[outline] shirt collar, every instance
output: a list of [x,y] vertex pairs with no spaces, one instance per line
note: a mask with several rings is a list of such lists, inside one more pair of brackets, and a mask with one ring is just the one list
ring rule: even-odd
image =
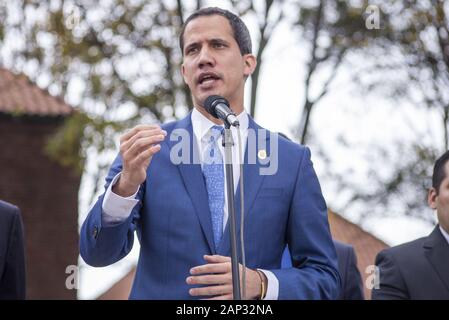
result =
[[[211,127],[212,127],[216,124],[207,118],[202,114],[195,108],[194,108],[191,115],[192,124],[194,133],[198,140],[201,140],[207,134]],[[244,109],[237,117],[240,124],[240,128],[244,130],[248,129],[249,122],[248,115]]]
[[448,232],[445,232],[447,231],[443,229],[441,225],[439,227],[441,232],[448,243],[449,245],[449,236]]

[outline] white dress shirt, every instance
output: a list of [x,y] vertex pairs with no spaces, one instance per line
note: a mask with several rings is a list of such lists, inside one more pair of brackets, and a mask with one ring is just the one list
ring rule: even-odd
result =
[[440,230],[444,237],[448,243],[449,245],[449,233],[444,230],[440,224],[439,226]]
[[[122,197],[112,192],[112,187],[117,181],[120,176],[119,172],[113,179],[105,194],[102,205],[103,212],[102,217],[102,221],[105,226],[119,223],[127,219],[135,205],[139,202],[136,198],[138,190],[132,196],[126,197]],[[191,116],[193,131],[199,149],[199,157],[202,163],[203,150],[207,147],[208,140],[204,139],[212,126],[217,125],[204,116],[194,107]],[[238,132],[235,127],[231,127],[234,144],[232,151],[234,190],[236,192],[240,177],[240,167],[238,137]],[[277,300],[279,292],[279,284],[278,280],[274,274],[268,270],[258,269],[266,274],[267,280],[267,291],[265,300]],[[247,112],[243,111],[237,117],[240,124],[240,130],[242,145],[242,158],[245,153],[249,121]],[[225,199],[223,223],[223,232],[225,228],[228,218],[228,206],[227,193],[225,189]],[[219,148],[224,160],[224,148],[222,145],[222,138],[220,137],[218,141]]]

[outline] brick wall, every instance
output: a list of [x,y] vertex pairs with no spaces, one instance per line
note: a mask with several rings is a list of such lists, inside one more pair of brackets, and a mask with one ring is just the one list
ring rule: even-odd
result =
[[10,117],[2,115],[0,121],[0,199],[13,203],[21,209],[25,232],[27,269],[27,299],[76,299],[76,290],[67,290],[65,284],[67,276],[65,272],[67,265],[77,265],[78,249],[78,193],[80,178],[69,169],[63,168],[48,158],[43,151],[45,140],[62,122],[56,118]]

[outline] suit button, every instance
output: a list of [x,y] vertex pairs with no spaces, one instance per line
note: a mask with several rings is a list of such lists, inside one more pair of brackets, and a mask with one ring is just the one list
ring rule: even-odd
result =
[[97,239],[98,233],[98,228],[99,227],[95,226],[92,232],[92,236],[96,239]]

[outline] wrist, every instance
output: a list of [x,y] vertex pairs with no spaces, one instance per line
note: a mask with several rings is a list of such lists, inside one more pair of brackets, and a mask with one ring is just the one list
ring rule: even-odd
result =
[[136,186],[127,182],[121,175],[115,185],[112,186],[112,191],[116,194],[123,197],[128,197],[132,195],[137,191],[139,186]]
[[259,294],[256,298],[257,300],[261,300],[265,299],[267,291],[267,287],[268,281],[265,275],[262,271],[256,269],[255,271],[256,271],[260,279],[260,289]]

